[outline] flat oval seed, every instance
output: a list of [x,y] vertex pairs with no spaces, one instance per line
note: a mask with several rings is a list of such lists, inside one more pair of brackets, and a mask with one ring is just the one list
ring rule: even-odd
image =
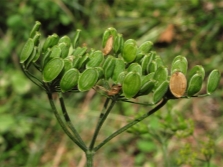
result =
[[185,76],[182,72],[176,72],[172,74],[170,78],[170,80],[169,87],[171,92],[175,97],[179,98],[183,96],[186,90],[187,86],[187,80]]
[[60,81],[60,85],[62,92],[65,92],[70,90],[75,86],[77,85],[79,76],[79,71],[77,69],[73,68],[71,69],[66,72],[65,73]]
[[81,91],[85,91],[89,90],[95,85],[98,80],[99,75],[96,69],[90,68],[88,69],[87,69],[81,74],[79,79],[78,82],[78,89]]
[[59,58],[54,58],[48,62],[45,66],[43,70],[43,81],[46,82],[50,82],[54,80],[61,72],[64,66],[64,62],[63,59]]
[[21,53],[20,58],[20,63],[24,63],[30,56],[34,48],[34,40],[30,38],[29,38],[25,45],[24,46]]

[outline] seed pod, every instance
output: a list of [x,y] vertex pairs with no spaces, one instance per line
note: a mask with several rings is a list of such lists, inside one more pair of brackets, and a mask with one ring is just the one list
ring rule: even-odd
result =
[[[148,54],[149,58],[149,63],[147,65],[146,69],[146,73],[149,74],[151,72],[155,72],[156,69],[157,68],[157,65],[154,66],[155,68],[155,69],[153,69],[153,65],[151,65],[152,61],[155,61],[156,53],[153,51],[152,51]],[[154,71],[150,71],[153,70],[154,70]]]
[[121,72],[123,72],[125,69],[125,65],[124,60],[119,58],[115,58],[115,65],[112,76],[113,82],[114,80],[116,84],[118,82],[118,78]]
[[152,61],[150,56],[149,55],[145,55],[142,59],[141,64],[142,69],[142,73],[143,75],[147,74],[147,67],[150,63]]
[[162,60],[160,56],[158,55],[156,55],[154,60],[156,63],[158,68],[159,67],[164,65]]
[[98,73],[98,79],[102,79],[104,76],[104,72],[102,68],[103,67],[95,67],[94,70],[95,68]]
[[61,48],[57,45],[53,46],[53,47],[51,51],[51,53],[49,57],[50,57],[50,59],[57,57],[59,58],[61,55]]
[[203,80],[201,75],[200,74],[196,74],[192,76],[188,83],[187,94],[188,96],[192,96],[200,91],[200,90],[202,86],[202,82]]
[[51,60],[44,66],[43,73],[43,81],[46,82],[50,82],[54,80],[61,72],[64,66],[64,62],[63,59],[59,58],[55,58]]
[[186,90],[187,86],[187,80],[185,76],[182,72],[176,72],[172,74],[170,78],[170,80],[169,87],[171,92],[175,97],[179,98],[183,96]]
[[149,73],[154,72],[157,70],[157,64],[154,60],[152,61],[151,62],[149,65],[148,69]]
[[73,58],[69,56],[70,57],[68,57],[62,60],[64,60],[64,67],[61,73],[63,74],[69,70],[72,69],[73,65]]
[[80,60],[79,68],[85,68],[86,65],[89,60],[89,56],[88,53],[84,55],[83,55]]
[[115,61],[114,57],[109,55],[105,61],[104,62],[102,67],[104,71],[104,75],[106,80],[110,78],[113,74],[113,73],[115,66]]
[[131,63],[132,62],[136,59],[137,47],[136,42],[132,39],[128,39],[130,40],[125,41],[123,46],[121,54],[122,54],[122,56],[127,63]]
[[59,43],[65,43],[69,49],[71,45],[71,40],[68,36],[64,36],[60,38],[58,42]]
[[94,67],[99,67],[102,63],[104,61],[104,57],[102,52],[98,50],[99,51],[92,51],[94,52],[89,55],[89,60],[86,65],[87,68]]
[[139,46],[138,51],[139,52],[145,54],[146,54],[152,49],[153,43],[151,41],[147,41],[145,42]]
[[39,29],[41,25],[42,24],[38,21],[36,21],[35,24],[32,29],[30,33],[29,37],[32,38],[34,37],[36,33]]
[[77,29],[74,36],[73,43],[73,48],[75,48],[77,43],[78,42],[81,30],[79,29]]
[[23,63],[28,59],[32,52],[34,48],[34,40],[30,38],[29,38],[27,42],[25,44],[21,52],[20,59],[20,63]]
[[141,79],[140,75],[136,72],[130,72],[125,76],[124,81],[122,86],[123,92],[126,98],[131,98],[135,96],[137,94],[141,87]]
[[103,49],[103,54],[106,55],[110,53],[113,47],[113,36],[110,36],[107,40],[104,48]]
[[171,70],[171,74],[172,74],[177,71],[182,72],[185,76],[187,72],[188,64],[187,60],[184,56],[178,55],[180,56],[176,56],[172,62]]
[[129,72],[138,72],[141,76],[142,74],[142,67],[137,63],[131,63],[127,70]]
[[144,84],[143,82],[141,88],[139,91],[137,95],[137,96],[146,95],[150,93],[150,91],[151,93],[155,85],[155,81],[154,80],[150,80],[146,82],[144,80]]
[[117,36],[117,30],[115,28],[111,27],[108,28],[108,29],[110,33],[113,37]]
[[86,53],[87,49],[87,47],[78,47],[74,50],[73,55],[76,56],[82,56]]
[[128,72],[125,71],[121,72],[118,76],[117,82],[115,83],[120,84],[122,85],[124,81],[125,77],[127,74],[127,73]]
[[219,84],[221,77],[221,75],[219,71],[215,69],[215,70],[212,71],[209,75],[207,83],[207,93],[210,94],[214,92],[217,88]]
[[39,32],[36,32],[35,36],[33,38],[35,47],[36,46],[40,45],[39,44],[39,39],[41,35]]
[[160,66],[160,68],[159,66],[157,70],[156,70],[154,75],[153,78],[156,82],[156,84],[154,88],[155,90],[158,86],[159,87],[160,84],[167,80],[168,76],[168,72],[167,68],[163,67],[165,66]]
[[47,62],[48,62],[51,51],[50,47],[46,52],[42,52],[41,54],[42,54],[41,64],[43,68]]
[[89,68],[85,70],[80,76],[78,82],[78,89],[81,91],[86,91],[90,89],[97,83],[98,79],[98,73],[96,69],[92,68]]
[[57,34],[53,34],[53,35],[48,36],[44,43],[42,48],[42,52],[45,53],[48,49],[49,48],[50,48],[58,43],[59,38]]
[[107,41],[111,35],[111,31],[110,33],[109,29],[105,30],[105,32],[103,33],[102,42],[102,47],[104,48],[106,45]]
[[116,54],[120,53],[124,43],[124,40],[122,34],[117,34],[119,35],[115,36],[113,45],[113,49]]
[[32,60],[32,62],[36,62],[39,58],[40,56],[40,52],[38,47],[35,55],[35,56]]
[[80,56],[74,56],[73,61],[73,67],[77,69],[80,69],[80,64],[82,57]]
[[58,44],[61,50],[61,56],[60,54],[61,58],[66,58],[67,57],[69,52],[69,48],[67,44],[63,42],[64,43],[60,43]]
[[65,73],[61,79],[60,82],[60,87],[63,93],[64,92],[68,91],[70,90],[76,86],[78,82],[79,76],[79,71],[77,69],[73,68],[69,70],[65,72]]
[[28,69],[31,63],[35,57],[35,56],[37,52],[37,47],[35,46],[31,54],[28,59],[29,60],[26,60],[25,64],[27,69]]
[[159,102],[164,96],[166,93],[168,89],[169,83],[168,81],[165,81],[159,85],[160,86],[156,88],[153,95],[153,101],[155,104]]
[[205,76],[205,71],[203,67],[200,65],[195,65],[189,72],[188,76],[188,80],[190,80],[192,76],[196,74],[196,73],[201,75],[203,80]]

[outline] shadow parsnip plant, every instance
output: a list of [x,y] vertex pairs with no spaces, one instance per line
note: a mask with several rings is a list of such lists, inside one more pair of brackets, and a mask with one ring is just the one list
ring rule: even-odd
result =
[[[124,40],[122,35],[117,32],[115,28],[109,28],[104,32],[102,40],[102,50],[91,49],[86,46],[78,46],[78,41],[81,31],[77,29],[75,35],[72,40],[67,36],[60,37],[56,34],[49,35],[42,45],[39,40],[41,35],[39,31],[41,23],[37,21],[30,33],[30,35],[22,50],[20,57],[20,64],[25,75],[34,83],[46,92],[53,112],[58,122],[70,139],[85,152],[87,160],[87,167],[93,166],[93,156],[98,150],[116,136],[127,130],[154,113],[162,107],[170,100],[176,100],[180,98],[201,97],[209,95],[216,90],[220,79],[220,72],[215,69],[209,74],[206,86],[207,94],[198,94],[203,84],[205,75],[205,71],[203,67],[199,65],[194,66],[188,73],[188,66],[187,59],[180,55],[175,57],[171,66],[170,72],[164,64],[161,57],[152,49],[153,43],[148,40],[139,46],[134,39]],[[85,143],[73,124],[67,111],[63,96],[65,92],[75,93],[88,91],[93,88],[94,90],[107,98],[99,118],[89,146]],[[152,109],[127,124],[110,135],[96,146],[96,140],[102,126],[117,101],[137,104],[147,106],[154,106]],[[54,93],[59,94],[59,102],[62,110],[62,114],[59,113],[53,98]],[[150,102],[140,102],[133,100],[140,96],[150,96]],[[39,72],[39,76],[33,74],[33,68]]]

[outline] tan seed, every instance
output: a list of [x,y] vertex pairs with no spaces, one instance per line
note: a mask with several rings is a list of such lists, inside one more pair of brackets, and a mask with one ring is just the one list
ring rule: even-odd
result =
[[169,87],[171,92],[175,97],[179,98],[183,96],[186,90],[187,86],[187,80],[185,76],[182,72],[176,72],[172,74],[170,78]]
[[103,49],[103,54],[106,55],[111,52],[113,45],[113,36],[110,36],[107,41],[105,47]]

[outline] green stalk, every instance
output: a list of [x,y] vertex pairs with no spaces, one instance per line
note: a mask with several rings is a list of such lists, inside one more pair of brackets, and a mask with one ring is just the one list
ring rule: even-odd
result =
[[90,151],[86,151],[85,153],[87,161],[87,162],[86,166],[89,167],[93,167],[93,159],[95,152]]
[[110,112],[114,105],[116,101],[116,99],[112,99],[111,103],[107,109],[107,107],[110,99],[108,97],[105,102],[104,107],[100,115],[99,120],[92,138],[89,148],[89,150],[93,150],[96,140],[96,139],[101,128],[103,124]]
[[108,142],[115,137],[125,131],[139,122],[143,120],[154,113],[166,104],[168,100],[167,98],[164,98],[162,102],[156,106],[156,107],[149,111],[145,114],[129,123],[123,127],[119,129],[108,137],[97,146],[93,149],[96,152],[98,150]]
[[59,98],[60,104],[63,114],[65,120],[67,125],[73,133],[76,138],[80,144],[84,146],[86,148],[87,148],[84,142],[75,128],[71,122],[70,118],[66,109],[66,107],[61,93],[60,92],[60,96]]
[[49,101],[50,101],[50,104],[53,112],[58,122],[64,131],[74,143],[80,147],[85,153],[86,151],[87,150],[85,146],[80,143],[70,132],[68,128],[67,128],[65,124],[60,117],[60,116],[57,110],[52,97],[52,93],[47,93]]

